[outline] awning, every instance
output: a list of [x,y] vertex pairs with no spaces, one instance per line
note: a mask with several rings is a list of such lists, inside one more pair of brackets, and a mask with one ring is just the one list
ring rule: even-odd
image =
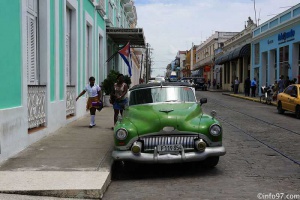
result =
[[145,48],[145,40],[143,30],[142,28],[120,28],[110,27],[106,27],[106,32],[107,34],[116,44],[121,45],[126,45],[128,41],[130,42],[130,46],[134,48]]
[[245,44],[247,45],[241,46],[239,47],[227,53],[226,53],[215,60],[215,65],[218,65],[223,64],[228,61],[230,61],[237,58],[246,56],[250,56],[250,44]]

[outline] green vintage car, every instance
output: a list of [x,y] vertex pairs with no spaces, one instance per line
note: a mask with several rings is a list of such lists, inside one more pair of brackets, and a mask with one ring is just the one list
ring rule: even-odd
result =
[[112,154],[114,161],[130,161],[142,163],[173,163],[201,161],[208,167],[213,167],[217,165],[219,160],[219,156],[225,155],[226,151],[222,143],[222,128],[220,124],[214,117],[216,113],[212,110],[212,116],[203,113],[201,108],[202,104],[207,102],[206,97],[197,102],[194,89],[189,83],[175,82],[163,82],[159,83],[142,84],[134,86],[129,90],[128,95],[129,100],[122,117],[117,121],[114,131],[115,148]]

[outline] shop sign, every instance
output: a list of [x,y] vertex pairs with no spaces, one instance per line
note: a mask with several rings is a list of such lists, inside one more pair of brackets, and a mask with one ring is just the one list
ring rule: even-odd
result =
[[284,43],[289,41],[294,40],[295,32],[295,30],[291,29],[290,31],[286,32],[285,32],[278,34],[278,42],[279,44]]
[[210,70],[210,66],[205,66],[204,68],[204,72],[209,72]]

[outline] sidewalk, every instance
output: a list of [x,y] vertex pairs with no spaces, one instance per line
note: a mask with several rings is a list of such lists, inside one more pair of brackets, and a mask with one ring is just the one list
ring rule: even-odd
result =
[[101,112],[96,112],[96,126],[92,128],[88,128],[90,118],[89,114],[61,128],[51,135],[33,144],[18,154],[4,162],[0,163],[0,192],[5,193],[14,193],[32,195],[61,197],[66,198],[101,198],[110,182],[111,153],[113,148],[113,132],[111,128],[113,124],[113,111],[112,107],[104,107]]
[[[261,103],[260,100],[260,96],[256,95],[256,97],[250,97],[246,96],[242,93],[234,94],[233,92],[227,91],[225,91],[221,94],[230,96],[243,99],[252,101]],[[276,106],[277,106],[277,102],[276,101],[272,101],[271,104],[271,105]]]

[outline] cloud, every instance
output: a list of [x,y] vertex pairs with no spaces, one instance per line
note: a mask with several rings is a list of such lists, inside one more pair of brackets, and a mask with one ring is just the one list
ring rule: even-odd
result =
[[[163,69],[159,71],[165,71],[166,66],[175,59],[176,53],[180,50],[182,51],[190,49],[193,43],[198,45],[212,35],[215,31],[226,32],[238,32],[242,31],[249,16],[255,21],[254,1],[248,0],[136,0],[135,4],[137,11],[138,22],[137,26],[143,28],[146,42],[150,44],[153,49],[154,70],[153,75],[159,72],[158,67]],[[256,19],[260,18],[259,25],[278,14],[290,8],[287,6],[295,6],[300,0],[255,0],[256,10]]]

